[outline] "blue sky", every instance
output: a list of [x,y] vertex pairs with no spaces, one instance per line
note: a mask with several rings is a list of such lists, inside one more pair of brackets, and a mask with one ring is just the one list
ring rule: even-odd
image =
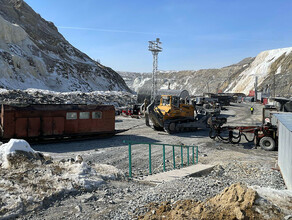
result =
[[117,71],[152,72],[152,55],[148,48],[148,41],[159,37],[162,42],[163,52],[159,54],[158,70],[195,70],[205,68],[218,68],[236,63],[247,57],[256,56],[260,51],[292,46],[292,0],[286,0],[147,0],[25,0],[34,10],[47,20],[52,21],[67,40],[74,46],[94,59],[99,59],[102,64],[110,67]]

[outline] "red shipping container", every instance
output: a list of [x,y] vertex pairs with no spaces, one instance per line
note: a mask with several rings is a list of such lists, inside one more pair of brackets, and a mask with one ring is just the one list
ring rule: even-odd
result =
[[254,90],[250,90],[249,93],[248,97],[249,96],[255,96],[255,91]]
[[114,106],[110,105],[32,105],[23,107],[17,106],[2,105],[1,112],[0,139],[21,138],[28,139],[32,138],[57,137],[67,137],[102,134],[115,134],[115,111]]

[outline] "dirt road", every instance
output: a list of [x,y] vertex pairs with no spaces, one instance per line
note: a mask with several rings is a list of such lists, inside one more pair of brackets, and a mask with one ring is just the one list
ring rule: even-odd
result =
[[[254,145],[243,141],[237,145],[225,144],[211,140],[208,135],[208,130],[200,130],[193,132],[188,132],[170,135],[165,132],[155,131],[149,127],[145,126],[144,119],[137,119],[128,117],[116,116],[116,130],[127,130],[111,138],[53,144],[37,145],[33,145],[33,149],[48,153],[56,159],[60,159],[75,158],[76,155],[81,155],[87,161],[91,161],[95,163],[104,163],[113,165],[126,172],[128,171],[128,145],[123,143],[124,140],[142,143],[161,143],[179,145],[181,144],[193,146],[199,146],[200,162],[213,164],[217,161],[221,162],[232,159],[234,153],[237,158],[237,154],[258,155],[265,155],[273,158],[277,156],[277,152],[267,152],[260,149],[252,149]],[[255,113],[251,116],[248,104],[234,104],[225,111],[221,111],[223,116],[228,116],[228,125],[255,125],[261,123],[261,117],[262,109],[261,105],[255,106]],[[148,145],[134,145],[132,149],[132,155],[133,165],[135,168],[147,170],[148,164]],[[155,165],[159,166],[162,161],[162,146],[153,146],[152,151],[152,160]],[[223,154],[210,156],[218,153],[218,147],[232,152],[229,154]],[[171,159],[171,155],[172,148],[167,147],[166,150],[167,159]]]

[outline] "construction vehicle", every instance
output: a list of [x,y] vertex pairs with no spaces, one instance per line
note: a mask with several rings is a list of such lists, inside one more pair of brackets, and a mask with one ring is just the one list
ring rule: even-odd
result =
[[154,101],[148,106],[145,113],[146,123],[147,126],[150,126],[149,119],[152,123],[155,130],[165,131],[169,133],[169,134],[178,132],[195,130],[199,128],[207,128],[208,124],[207,123],[208,118],[211,117],[209,114],[205,115],[198,114],[196,113],[195,104],[191,104],[189,94],[187,90],[159,90],[158,95]]
[[134,105],[131,105],[127,107],[122,109],[121,111],[121,115],[127,117],[129,116],[133,118],[140,118],[141,115],[140,110],[140,105],[136,104],[132,104]]
[[[216,118],[208,121],[210,128],[209,137],[212,139],[217,139],[225,143],[229,143],[236,144],[240,142],[243,136],[247,142],[254,142],[255,146],[259,146],[263,149],[267,151],[272,151],[276,149],[278,141],[277,126],[270,123],[263,124],[259,126],[222,126],[227,122],[227,118]],[[247,135],[248,133],[253,135],[254,138],[248,139]]]

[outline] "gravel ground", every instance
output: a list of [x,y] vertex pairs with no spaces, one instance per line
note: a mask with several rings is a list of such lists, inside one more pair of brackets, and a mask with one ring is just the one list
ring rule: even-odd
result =
[[[146,205],[151,202],[161,202],[167,200],[173,202],[183,199],[190,199],[202,201],[219,193],[226,187],[234,183],[241,182],[251,186],[269,187],[275,189],[286,189],[279,171],[274,169],[277,158],[277,152],[267,152],[260,149],[254,149],[252,144],[243,142],[237,145],[225,144],[211,140],[208,136],[208,131],[200,130],[193,132],[170,135],[163,132],[157,132],[145,126],[143,119],[136,119],[117,116],[116,121],[116,129],[130,129],[111,138],[53,144],[37,145],[31,146],[36,150],[48,153],[56,160],[72,158],[81,154],[85,161],[96,163],[103,163],[113,165],[127,174],[128,170],[128,147],[123,140],[151,143],[157,142],[162,143],[192,145],[199,146],[199,163],[216,165],[212,172],[202,177],[189,177],[156,185],[135,180],[110,181],[91,192],[80,192],[73,195],[66,195],[53,201],[39,210],[24,215],[19,219],[134,219],[147,211]],[[250,115],[248,104],[234,104],[222,113],[228,117],[228,124],[247,125],[253,125],[261,122],[261,105],[256,105],[254,115]],[[133,176],[138,177],[148,173],[148,148],[144,145],[134,145],[132,154],[133,166]],[[155,172],[160,172],[162,168],[162,148],[157,146],[152,148],[152,165]],[[166,148],[168,164],[167,168],[171,169],[172,162],[170,153],[172,149]]]

